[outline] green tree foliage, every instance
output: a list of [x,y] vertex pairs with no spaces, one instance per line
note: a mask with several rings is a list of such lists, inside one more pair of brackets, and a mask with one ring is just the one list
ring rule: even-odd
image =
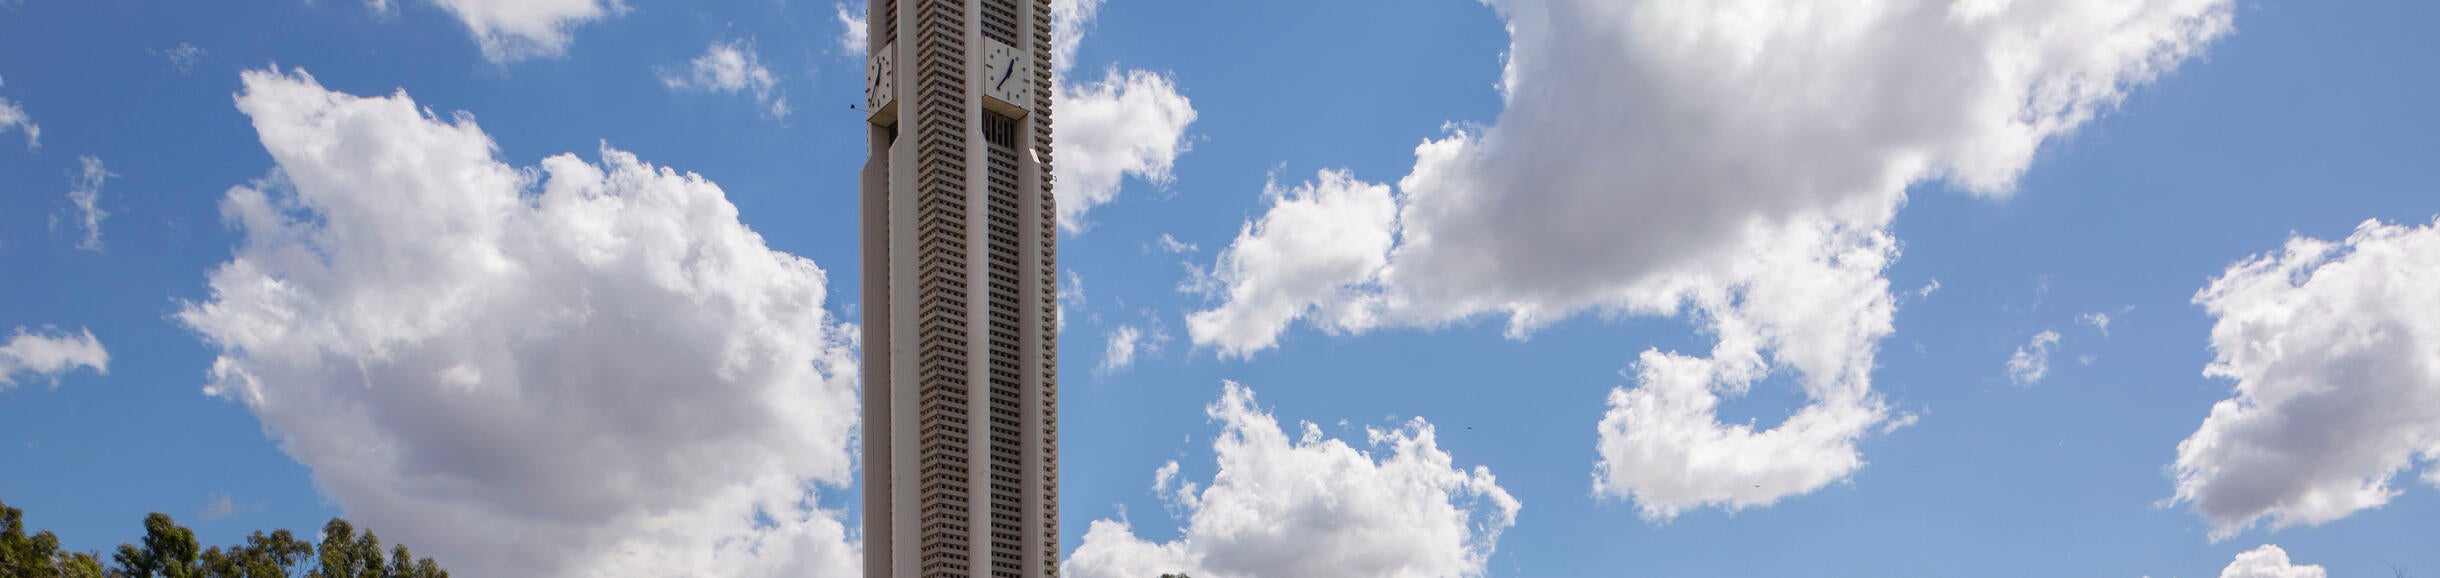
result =
[[255,532],[241,545],[201,549],[193,531],[178,524],[166,514],[152,513],[144,519],[145,534],[139,543],[119,545],[106,567],[100,553],[61,551],[58,538],[49,531],[28,535],[24,530],[22,511],[0,502],[0,578],[447,578],[449,574],[430,558],[416,559],[405,545],[396,545],[385,553],[378,537],[370,532],[360,533],[344,519],[334,519],[324,527],[321,544],[299,539],[289,531]]
[[156,512],[147,516],[144,524],[146,531],[141,547],[131,544],[120,545],[114,558],[117,564],[117,570],[133,578],[204,578],[203,569],[200,559],[201,551],[191,529],[178,525],[166,514]]
[[386,563],[379,537],[369,532],[357,536],[352,525],[342,519],[333,519],[324,528],[323,541],[319,549],[319,567],[306,574],[307,578],[446,578],[450,575],[429,558],[416,560],[407,546],[398,544],[391,552]]
[[207,551],[202,555],[207,575],[220,578],[288,578],[291,569],[303,562],[315,550],[311,543],[298,540],[287,530],[281,529],[267,536],[259,531],[252,534],[244,545],[231,547],[225,551],[217,546]]
[[60,551],[58,538],[52,532],[44,531],[29,536],[24,532],[23,511],[0,502],[0,576],[31,578],[107,578],[99,557],[91,553]]

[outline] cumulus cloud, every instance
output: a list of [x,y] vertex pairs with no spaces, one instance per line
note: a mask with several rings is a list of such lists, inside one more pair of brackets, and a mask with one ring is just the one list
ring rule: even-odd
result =
[[1175,82],[1166,75],[1142,70],[1122,70],[1109,69],[1100,80],[1079,85],[1060,85],[1058,103],[1057,162],[1053,169],[1059,188],[1059,216],[1062,227],[1073,232],[1085,228],[1084,213],[1117,197],[1123,177],[1132,176],[1163,187],[1174,181],[1172,167],[1176,158],[1188,149],[1184,133],[1198,115],[1187,98],[1178,92]]
[[[1886,329],[1889,294],[1880,269],[1897,255],[1888,227],[1911,185],[1937,181],[1981,195],[2006,195],[2042,145],[2069,133],[2232,29],[2229,0],[2002,2],[1875,0],[1831,7],[1756,0],[1691,3],[1644,0],[1486,0],[1506,21],[1511,37],[1499,86],[1506,108],[1490,126],[1451,125],[1446,136],[1420,144],[1414,169],[1399,181],[1395,218],[1311,223],[1317,230],[1382,230],[1396,241],[1376,266],[1333,269],[1331,278],[1237,278],[1232,285],[1322,287],[1330,290],[1231,292],[1221,303],[1195,315],[1194,341],[1240,356],[1269,347],[1297,319],[1331,332],[1386,325],[1432,327],[1482,316],[1505,316],[1513,337],[1577,312],[1685,316],[1720,342],[1709,359],[1650,352],[1639,363],[1640,385],[1614,399],[1603,446],[1651,452],[1619,454],[1607,449],[1597,485],[1605,495],[1660,499],[1643,510],[1660,517],[1690,503],[1753,504],[1811,490],[1860,466],[1851,435],[1887,418],[1865,372]],[[1764,433],[1715,426],[1716,394],[1740,395],[1757,372],[1793,370],[1813,399],[1785,424]],[[1735,463],[1673,480],[1643,479],[1641,455],[1727,460]],[[1790,457],[1803,473],[1756,491],[1740,471]],[[1751,295],[1800,295],[1825,282],[1842,288],[1813,298],[1751,299]],[[1791,261],[1819,278],[1758,269],[1761,264]],[[1791,436],[1785,443],[1708,443],[1770,434]],[[1239,240],[1330,237],[1274,230]],[[1268,249],[1288,253],[1336,250],[1318,245]],[[1677,418],[1656,422],[1631,419],[1648,411]]]
[[205,392],[244,404],[345,512],[470,574],[509,576],[851,576],[860,557],[839,512],[821,508],[816,488],[850,483],[850,437],[858,426],[855,331],[825,310],[826,274],[811,261],[768,248],[714,183],[603,146],[594,162],[562,153],[529,168],[509,166],[470,115],[434,116],[404,93],[367,98],[326,90],[305,72],[247,71],[237,101],[278,167],[265,181],[229,189],[222,215],[242,239],[232,258],[209,273],[209,299],[183,305],[176,318],[218,350]]
[[695,58],[682,70],[661,70],[660,77],[663,83],[672,90],[733,94],[749,93],[774,118],[785,118],[791,111],[784,93],[778,90],[777,77],[762,64],[751,39],[741,39],[724,42],[716,41],[709,45],[705,53]]
[[869,29],[866,12],[866,4],[860,1],[852,11],[845,3],[834,4],[835,16],[842,29],[839,41],[840,49],[846,54],[858,56],[865,55],[869,49]]
[[[1896,303],[1881,273],[1897,254],[1896,243],[1884,229],[1845,227],[1825,219],[1767,236],[1763,246],[1722,269],[1672,280],[1698,319],[1706,320],[1716,340],[1708,356],[1646,349],[1635,364],[1636,386],[1613,388],[1598,433],[1595,494],[1632,500],[1646,520],[1666,521],[1693,507],[1716,506],[1731,510],[1767,505],[1841,481],[1865,464],[1856,443],[1876,429],[1895,430],[1889,406],[1869,385],[1877,341],[1891,332]],[[1774,427],[1721,422],[1717,412],[1723,398],[1745,395],[1755,383],[1781,370],[1792,372],[1809,402]]]
[[49,327],[37,332],[31,332],[21,326],[15,328],[5,343],[0,343],[0,391],[13,387],[19,377],[30,376],[55,380],[61,375],[80,368],[89,369],[100,374],[108,374],[109,354],[89,330],[80,328],[77,333],[71,334]]
[[2031,385],[2037,383],[2044,378],[2049,368],[2049,360],[2056,345],[2062,336],[2054,331],[2046,330],[2034,336],[2028,344],[2017,349],[2006,362],[2006,371],[2012,382],[2018,385]]
[[[81,227],[85,237],[76,245],[79,249],[96,252],[104,250],[99,224],[110,215],[107,211],[99,207],[99,198],[106,180],[119,176],[108,171],[100,159],[88,155],[79,158],[81,169],[72,179],[68,199],[76,211],[73,223]],[[57,217],[54,216],[52,226],[57,227]]]
[[2180,443],[2173,469],[2177,487],[2173,502],[2186,502],[2212,524],[2214,539],[2233,536],[2267,517],[2272,528],[2323,523],[2384,504],[2402,491],[2395,478],[2424,459],[2422,481],[2440,487],[2440,434],[2440,290],[2440,224],[2409,226],[2366,221],[2342,242],[2293,237],[2280,252],[2258,255],[2233,265],[2193,298],[2216,319],[2209,341],[2215,356],[2204,374],[2235,381],[2233,397],[2216,403],[2197,431]]
[[1396,428],[1367,428],[1370,452],[1324,436],[1318,425],[1306,421],[1294,438],[1270,414],[1257,407],[1252,390],[1229,381],[1220,399],[1205,410],[1223,429],[1213,444],[1218,470],[1208,487],[1181,479],[1178,463],[1171,462],[1157,472],[1155,491],[1185,516],[1181,538],[1160,544],[1136,537],[1129,521],[1095,520],[1065,565],[1064,574],[1078,578],[1139,578],[1177,572],[1212,578],[1295,576],[1459,577],[1483,575],[1501,532],[1513,525],[1521,503],[1505,492],[1487,468],[1459,469],[1449,454],[1437,447],[1433,426],[1417,417]]
[[1054,72],[1063,73],[1073,67],[1074,57],[1081,45],[1083,38],[1093,22],[1100,6],[1106,0],[1052,0],[1052,11]]
[[[556,57],[563,54],[571,39],[571,31],[582,24],[623,13],[628,9],[621,0],[431,0],[464,23],[480,44],[487,59],[502,63],[538,57]],[[367,0],[377,12],[393,9],[395,0]]]
[[1057,214],[1062,228],[1071,232],[1086,229],[1085,213],[1116,198],[1125,178],[1131,176],[1164,188],[1173,181],[1174,160],[1189,149],[1185,133],[1198,116],[1189,99],[1183,96],[1170,75],[1142,70],[1107,68],[1100,79],[1079,84],[1069,80],[1075,54],[1102,0],[1053,0],[1054,89],[1058,129],[1054,135],[1057,158],[1053,168],[1058,200]]
[[2325,568],[2318,565],[2293,565],[2287,553],[2277,545],[2265,545],[2255,549],[2241,553],[2220,573],[2220,578],[2326,578]]
[[1504,313],[1519,332],[1584,308],[1668,309],[1667,281],[1683,272],[1732,261],[1763,247],[1759,240],[1822,218],[1865,229],[1885,226],[1910,184],[1938,179],[1983,194],[2005,194],[2041,144],[2080,125],[2230,29],[2231,10],[2226,0],[2157,0],[2138,2],[1956,3],[1921,0],[1881,0],[1835,10],[1754,0],[1698,4],[1601,0],[1491,0],[1510,25],[1512,42],[1500,87],[1509,106],[1492,127],[1453,126],[1448,136],[1419,146],[1414,171],[1400,181],[1399,245],[1382,271],[1351,272],[1350,283],[1378,273],[1393,319],[1427,324],[1487,313]]
[[[1321,171],[1316,179],[1288,189],[1269,181],[1263,194],[1274,203],[1261,218],[1245,222],[1236,240],[1220,254],[1211,276],[1224,290],[1229,307],[1191,313],[1187,319],[1188,331],[1196,343],[1217,346],[1223,355],[1242,356],[1273,346],[1282,330],[1293,320],[1305,316],[1319,304],[1348,304],[1346,295],[1387,263],[1398,208],[1389,186],[1356,180],[1348,171]],[[1364,307],[1339,305],[1323,315],[1334,329],[1361,330],[1371,324]]]
[[[28,149],[39,148],[40,127],[30,119],[21,106],[6,98],[0,98],[0,134],[14,130],[24,132]],[[0,86],[5,86],[5,80],[0,78]]]

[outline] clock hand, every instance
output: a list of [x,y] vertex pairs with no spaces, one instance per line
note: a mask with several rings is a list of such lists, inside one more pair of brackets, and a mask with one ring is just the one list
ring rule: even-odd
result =
[[995,86],[993,90],[997,91],[1002,89],[1007,81],[1012,77],[1014,73],[1013,64],[1016,59],[1012,55],[1007,64],[1003,67],[1005,71],[1003,76]]

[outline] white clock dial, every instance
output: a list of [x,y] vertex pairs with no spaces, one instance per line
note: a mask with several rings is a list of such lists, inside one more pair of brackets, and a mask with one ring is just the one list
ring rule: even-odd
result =
[[983,94],[1020,109],[1029,108],[1032,91],[1030,60],[1026,54],[996,40],[988,42],[988,47],[984,54],[985,76]]
[[894,81],[895,73],[893,57],[894,43],[874,53],[868,60],[868,84],[867,88],[868,104],[868,113],[877,112],[894,101]]

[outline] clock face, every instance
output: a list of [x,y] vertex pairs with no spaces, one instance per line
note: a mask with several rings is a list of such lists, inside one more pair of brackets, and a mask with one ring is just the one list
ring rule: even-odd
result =
[[894,44],[875,52],[868,61],[867,111],[878,111],[894,100],[894,84],[895,70],[893,64]]
[[1029,108],[1032,89],[1029,56],[993,39],[984,53],[985,76],[983,94],[1019,108]]

